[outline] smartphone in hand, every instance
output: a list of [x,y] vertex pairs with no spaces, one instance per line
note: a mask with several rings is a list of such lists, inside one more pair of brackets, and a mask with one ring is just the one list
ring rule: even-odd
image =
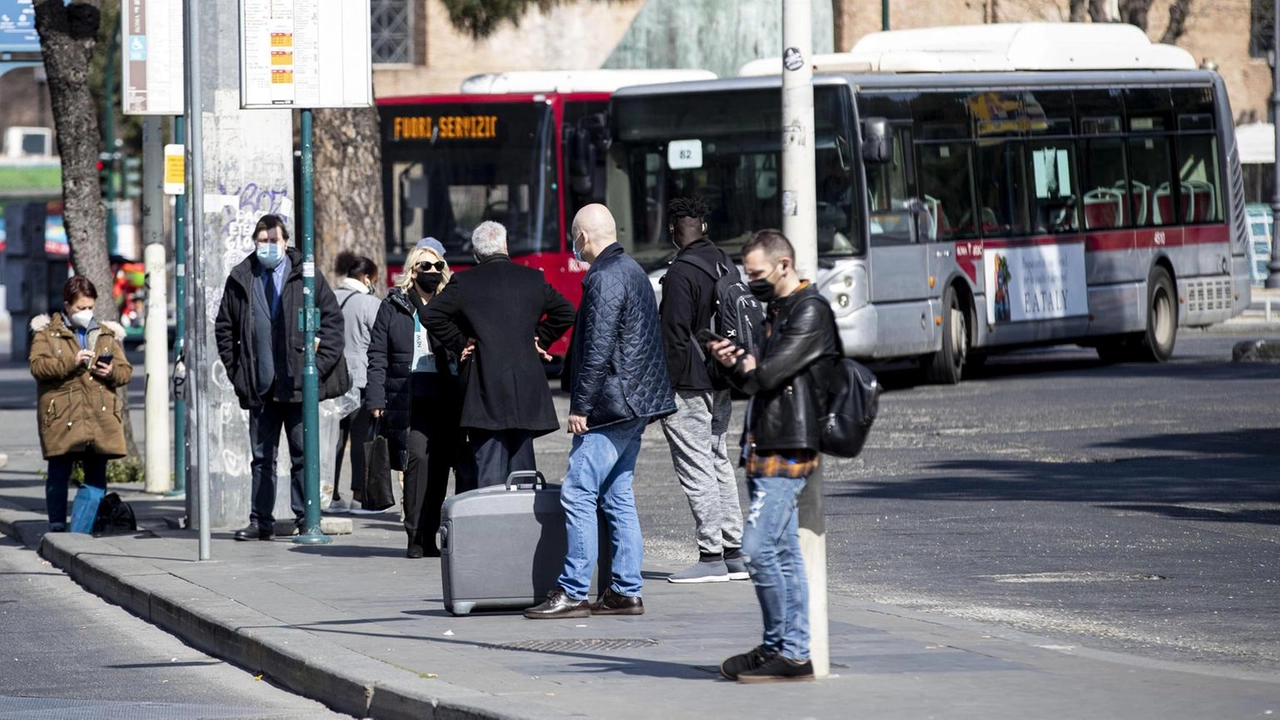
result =
[[114,354],[110,353],[98,355],[96,362],[109,365],[113,362],[114,358]]
[[699,342],[705,346],[713,342],[727,341],[728,339],[708,329],[702,329],[697,332],[696,337]]

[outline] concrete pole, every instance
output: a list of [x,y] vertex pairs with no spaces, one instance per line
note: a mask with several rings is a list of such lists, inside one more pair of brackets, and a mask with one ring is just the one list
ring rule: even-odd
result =
[[[195,0],[184,0],[184,33],[186,112],[189,140],[186,147],[187,186],[192,200],[189,204],[191,237],[200,238],[204,227],[201,198],[204,192],[203,165],[203,102],[201,64],[200,4]],[[208,444],[197,436],[196,453],[197,492],[196,497],[198,540],[198,560],[203,561],[211,560],[209,451]],[[192,327],[194,336],[188,344],[192,352],[191,366],[193,374],[206,372],[205,352],[207,337],[206,308],[203,300],[207,290],[199,280],[200,252],[190,254],[189,276],[197,279]],[[195,408],[195,424],[198,429],[208,428],[208,403],[205,390],[198,382],[191,385]]]
[[163,160],[163,121],[159,116],[146,116],[143,120],[143,153],[142,220],[144,251],[144,264],[147,280],[144,365],[146,375],[145,398],[145,491],[149,493],[164,493],[170,489],[170,446],[167,297],[167,282],[164,225]]
[[[817,281],[815,140],[813,92],[811,3],[807,0],[783,0],[782,144],[782,230],[796,249],[796,270],[801,278]],[[810,633],[810,656],[817,678],[829,675],[825,524],[823,518],[821,473],[815,473],[807,482],[799,500],[800,543],[808,582]]]

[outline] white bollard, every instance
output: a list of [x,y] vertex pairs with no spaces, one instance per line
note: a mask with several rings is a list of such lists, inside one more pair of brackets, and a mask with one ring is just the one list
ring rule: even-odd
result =
[[166,252],[163,244],[147,244],[144,250],[144,262],[148,283],[145,330],[145,439],[146,458],[145,467],[145,491],[149,493],[163,493],[172,490],[169,386]]

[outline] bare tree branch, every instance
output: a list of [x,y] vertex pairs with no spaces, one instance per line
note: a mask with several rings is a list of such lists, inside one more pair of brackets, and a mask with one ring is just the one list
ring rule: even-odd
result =
[[1088,0],[1088,12],[1090,19],[1094,22],[1109,22],[1113,19],[1109,17],[1108,0]]
[[1069,22],[1084,22],[1086,18],[1086,7],[1088,0],[1070,0],[1069,7]]
[[1166,44],[1176,44],[1186,30],[1186,22],[1191,14],[1193,0],[1174,0],[1169,9],[1169,23],[1159,42]]

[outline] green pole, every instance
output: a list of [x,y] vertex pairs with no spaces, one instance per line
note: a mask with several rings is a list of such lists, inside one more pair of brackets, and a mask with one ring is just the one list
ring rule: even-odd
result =
[[[186,257],[185,220],[186,194],[178,194],[175,199],[174,230],[175,262],[175,294],[176,318],[174,359],[175,363],[183,356],[186,322],[186,279],[185,275]],[[186,492],[186,420],[185,386],[174,386],[174,489],[167,496],[183,496]],[[185,118],[177,115],[173,122],[174,143],[182,146],[185,142]]]
[[105,85],[103,97],[104,140],[109,158],[108,163],[108,185],[106,189],[107,206],[106,211],[107,246],[109,254],[114,254],[117,249],[117,233],[115,213],[117,166],[117,150],[115,142],[114,102],[115,69],[117,44],[119,37],[118,27],[112,34],[108,47],[108,54],[105,69]]
[[303,399],[305,528],[293,541],[299,544],[326,544],[332,541],[320,530],[319,456],[319,386],[315,352],[316,334],[320,323],[316,306],[315,255],[313,231],[313,177],[312,110],[303,108],[301,116],[301,228],[304,288],[304,304],[301,318],[304,331]]
[[882,0],[882,31],[890,31],[890,0]]

